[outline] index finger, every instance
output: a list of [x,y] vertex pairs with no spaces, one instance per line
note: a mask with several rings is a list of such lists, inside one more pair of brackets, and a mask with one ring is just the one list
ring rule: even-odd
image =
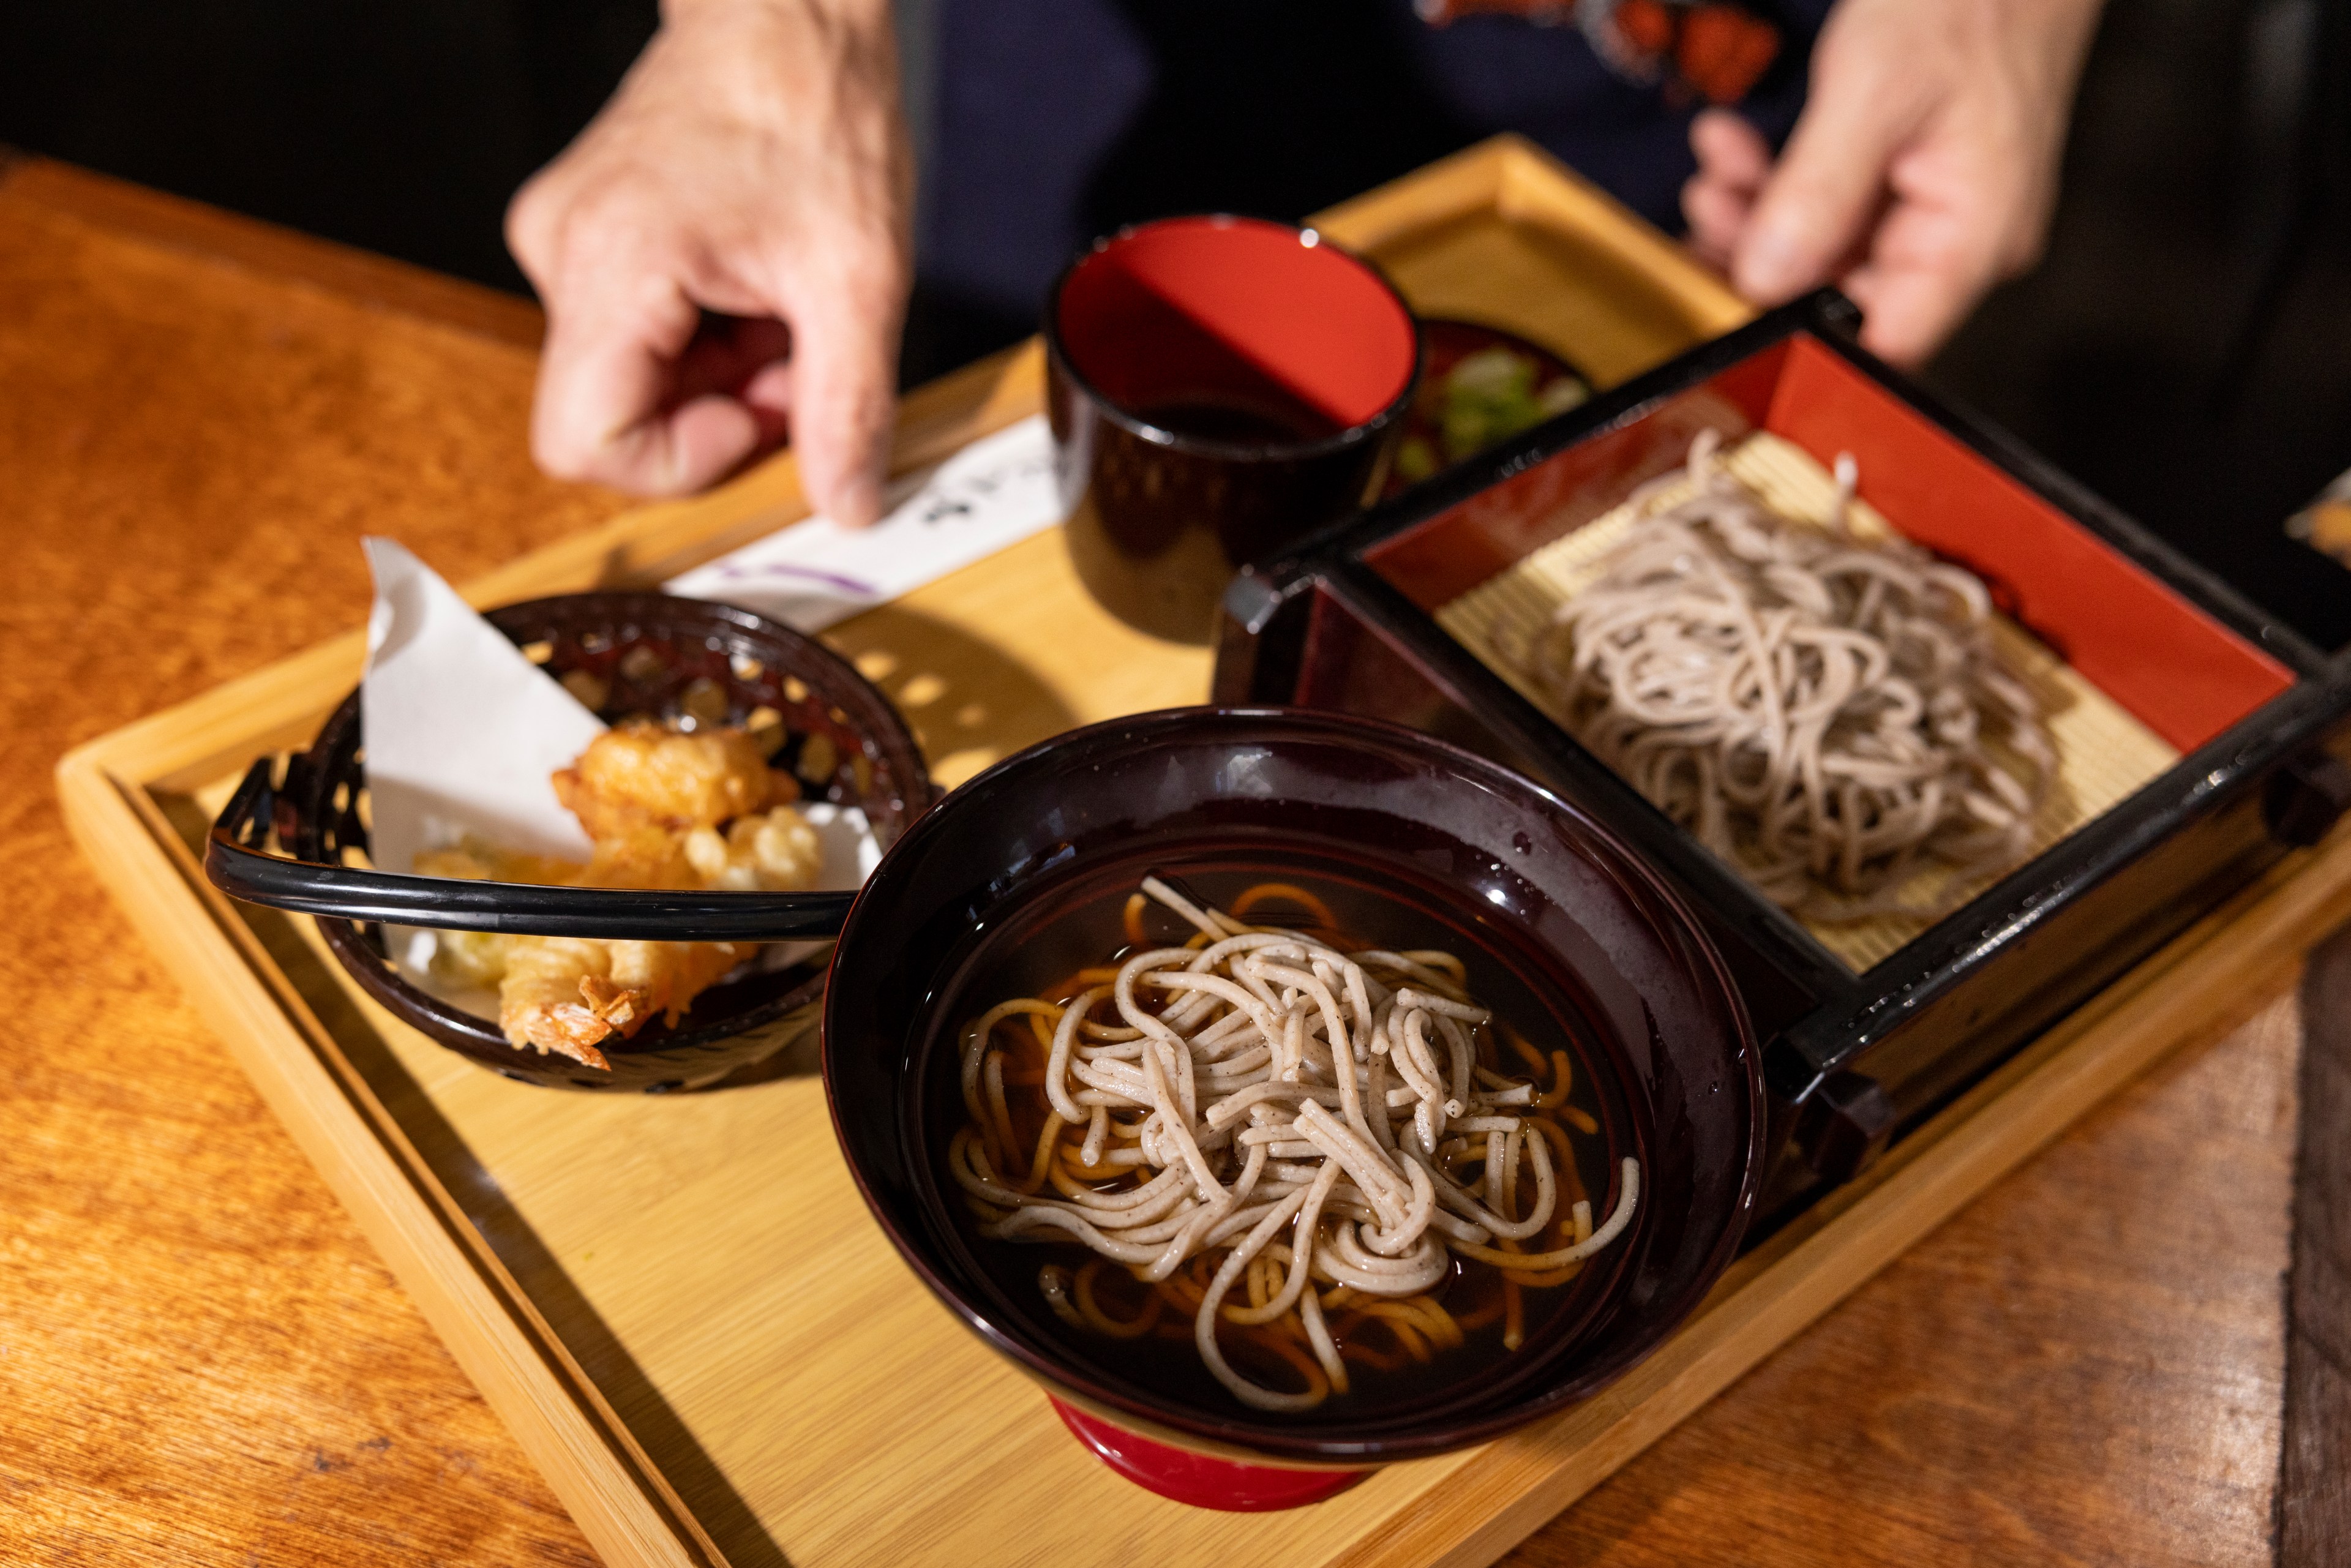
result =
[[835,268],[803,281],[789,300],[794,338],[791,365],[791,444],[805,490],[818,509],[852,528],[878,519],[893,424],[895,350],[904,306],[895,281]]
[[737,401],[716,393],[695,398],[674,409],[664,409],[678,359],[691,341],[701,313],[676,281],[654,270],[632,270],[616,278],[577,279],[549,299],[549,330],[541,359],[532,420],[532,454],[543,469],[560,477],[598,481],[640,495],[673,495],[697,489],[730,470],[753,450],[759,438],[758,421]]

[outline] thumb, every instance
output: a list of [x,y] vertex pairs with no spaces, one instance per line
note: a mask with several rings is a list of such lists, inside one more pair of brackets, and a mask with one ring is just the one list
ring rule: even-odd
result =
[[1843,63],[1824,52],[1814,76],[1812,97],[1773,173],[1765,183],[1733,255],[1730,277],[1740,292],[1761,304],[1777,304],[1832,278],[1862,246],[1886,192],[1887,165],[1917,130],[1919,111],[1896,77],[1870,64]]
[[793,349],[790,368],[791,442],[804,488],[814,507],[849,527],[862,527],[879,518],[893,424],[894,366],[903,310],[896,281],[838,277],[811,281],[792,302]]

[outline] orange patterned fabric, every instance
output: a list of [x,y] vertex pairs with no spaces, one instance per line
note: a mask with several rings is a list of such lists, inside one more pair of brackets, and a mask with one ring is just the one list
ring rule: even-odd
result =
[[1683,16],[1674,52],[1680,74],[1714,104],[1729,104],[1742,99],[1775,60],[1781,45],[1777,29],[1761,18],[1730,5],[1703,5],[1688,8]]
[[1778,57],[1782,44],[1779,27],[1744,5],[1705,0],[1419,0],[1418,12],[1430,25],[1442,26],[1474,14],[1509,14],[1544,25],[1576,25],[1592,39],[1595,52],[1617,73],[1643,84],[1661,80],[1719,105],[1735,103],[1746,96]]

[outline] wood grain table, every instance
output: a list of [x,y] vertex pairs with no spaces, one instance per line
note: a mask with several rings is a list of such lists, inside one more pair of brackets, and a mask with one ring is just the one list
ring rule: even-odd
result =
[[[526,304],[34,160],[0,166],[0,527],[12,545],[0,607],[0,1562],[270,1564],[592,1563],[587,1544],[298,1152],[136,940],[68,842],[47,778],[63,749],[355,623],[368,599],[359,534],[398,537],[456,580],[609,516],[621,498],[536,476],[523,440],[539,321]],[[2172,1057],[1522,1547],[1517,1564],[2254,1563],[2273,1560],[2280,1503],[2301,1002],[2248,996],[2238,1028]],[[2341,1324],[2298,1365],[2301,1407],[2326,1407]],[[2342,1490],[2322,1433],[2299,1463]],[[2348,981],[2305,987],[2351,1008]]]

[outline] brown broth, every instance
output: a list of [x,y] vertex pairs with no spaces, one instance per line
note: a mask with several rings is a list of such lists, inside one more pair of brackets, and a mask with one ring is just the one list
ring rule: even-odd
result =
[[[1127,898],[1149,871],[1177,878],[1187,894],[1231,913],[1251,886],[1270,882],[1296,885],[1331,910],[1328,926],[1294,904],[1269,900],[1237,915],[1249,924],[1304,930],[1345,950],[1441,948],[1465,961],[1469,995],[1545,1058],[1564,1050],[1574,1073],[1565,1120],[1588,1119],[1596,1131],[1567,1128],[1574,1166],[1560,1169],[1562,1218],[1577,1197],[1593,1193],[1593,1224],[1604,1218],[1615,1160],[1639,1141],[1584,1011],[1571,998],[1539,994],[1497,955],[1499,930],[1466,931],[1443,895],[1371,868],[1287,850],[1276,864],[1253,855],[1169,856],[1089,874],[990,945],[1011,957],[972,973],[953,988],[956,1030],[997,1002],[1025,996],[1060,1002],[1101,981],[1081,971],[1112,966],[1134,950],[1123,921]],[[982,1238],[959,1187],[942,1186],[966,1247],[1010,1306],[1108,1375],[1192,1406],[1232,1414],[1246,1408],[1207,1371],[1193,1343],[1194,1310],[1077,1243]],[[1417,1361],[1387,1320],[1342,1304],[1325,1312],[1350,1371],[1351,1391],[1289,1420],[1306,1422],[1396,1414],[1445,1397],[1456,1385],[1511,1358],[1531,1363],[1550,1346],[1550,1330],[1587,1313],[1619,1260],[1604,1251],[1567,1283],[1520,1289],[1525,1340],[1515,1353],[1504,1347],[1504,1280],[1499,1267],[1455,1256],[1450,1274],[1427,1292],[1463,1327],[1465,1343]],[[1031,1155],[1050,1112],[1041,1084],[1045,1049],[1020,1018],[998,1026],[1016,1142]],[[1108,1318],[1133,1322],[1160,1296],[1157,1322],[1139,1338],[1119,1338],[1071,1325],[1051,1312],[1038,1284],[1040,1268],[1085,1270],[1095,1301]],[[1239,1325],[1219,1323],[1219,1344],[1242,1375],[1278,1390],[1301,1388],[1304,1379]],[[951,1048],[935,1051],[929,1145],[942,1153],[967,1116]],[[1536,1076],[1493,1024],[1472,1032],[1481,1063],[1515,1079]],[[1181,946],[1193,928],[1154,902],[1144,915],[1147,946]],[[1204,1284],[1223,1255],[1221,1247],[1181,1270]],[[1556,1228],[1523,1245],[1530,1251],[1562,1245]],[[1459,1179],[1475,1181],[1478,1166],[1465,1162]],[[1226,1299],[1245,1305],[1245,1286]],[[1554,1081],[1547,1065],[1538,1087]]]

